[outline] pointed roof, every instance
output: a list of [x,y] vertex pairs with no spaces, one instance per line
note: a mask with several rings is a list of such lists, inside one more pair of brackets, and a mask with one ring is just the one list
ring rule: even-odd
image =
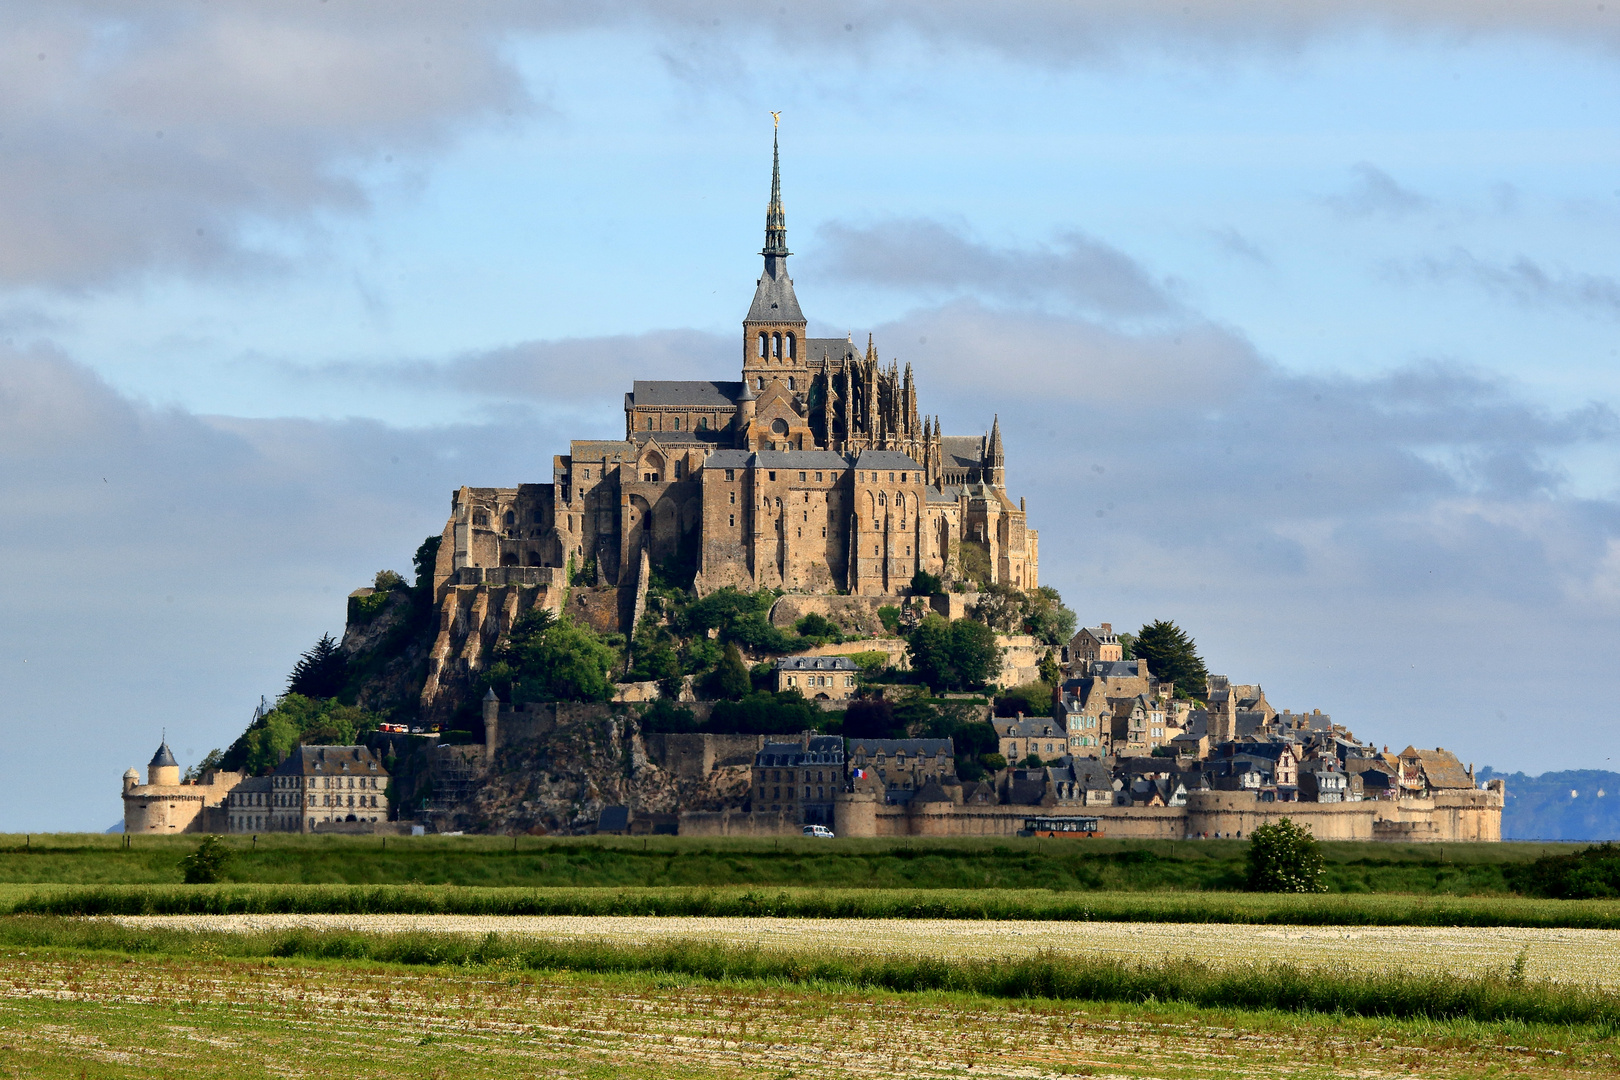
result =
[[781,196],[778,141],[775,131],[773,129],[773,163],[771,193],[767,213],[765,248],[761,251],[761,255],[785,258],[791,254],[786,245],[785,214]]
[[165,740],[164,740],[149,763],[149,767],[178,767],[178,764]]
[[773,133],[773,172],[771,196],[767,212],[765,245],[761,253],[764,258],[764,272],[757,282],[756,293],[744,323],[806,323],[785,267],[785,259],[790,253],[786,245],[785,214],[781,199],[777,139]]
[[1004,460],[1004,456],[1001,437],[999,430],[999,415],[997,414],[993,420],[993,424],[989,439],[989,445],[987,457],[987,463],[993,467],[1002,464]]

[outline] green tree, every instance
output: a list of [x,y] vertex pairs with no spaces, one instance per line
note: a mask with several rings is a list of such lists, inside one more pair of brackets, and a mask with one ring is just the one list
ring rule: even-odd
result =
[[373,587],[380,592],[385,592],[405,586],[406,582],[402,575],[392,570],[381,570],[375,575]]
[[220,881],[232,855],[217,835],[206,835],[195,852],[182,858],[181,862],[185,884],[212,884]]
[[1318,842],[1307,827],[1302,826],[1285,817],[1273,823],[1262,825],[1252,830],[1247,848],[1248,886],[1251,891],[1298,893],[1314,893],[1326,891],[1321,881],[1323,874],[1323,859]]
[[993,631],[983,623],[970,619],[948,621],[936,613],[931,613],[909,634],[908,649],[913,667],[930,686],[941,690],[983,686],[999,672],[1002,650],[996,643]]
[[1127,632],[1121,632],[1116,635],[1122,651],[1122,660],[1128,660],[1136,659],[1135,646],[1136,636]]
[[1024,629],[1046,645],[1057,646],[1066,645],[1076,632],[1077,618],[1074,612],[1064,605],[1057,589],[1049,586],[1042,586],[1025,593]]
[[287,694],[278,700],[274,708],[256,719],[222,756],[217,767],[230,770],[241,769],[252,775],[263,775],[276,768],[298,745],[355,745],[365,733],[375,729],[384,717],[356,706],[343,704],[335,698],[315,699],[296,694]]
[[287,692],[313,698],[333,697],[343,688],[347,675],[347,659],[336,640],[328,633],[323,635],[311,649],[302,654],[288,679]]
[[708,681],[709,690],[714,697],[734,701],[738,701],[751,693],[753,689],[751,676],[736,643],[727,643],[721,659]]
[[841,642],[843,638],[841,628],[837,623],[818,613],[811,612],[799,619],[795,625],[796,632],[803,638],[816,643]]
[[1193,639],[1171,621],[1157,620],[1143,627],[1132,643],[1135,657],[1145,661],[1152,675],[1162,681],[1174,681],[1176,698],[1200,698],[1205,694],[1208,675],[1203,661],[1198,654]]
[[224,757],[222,749],[215,748],[211,750],[195,765],[188,768],[183,777],[184,782],[199,781],[205,772],[221,768]]
[[916,596],[934,596],[943,593],[943,586],[940,578],[919,568],[915,572],[910,584],[910,592]]
[[484,687],[509,683],[512,701],[606,701],[612,697],[613,685],[610,674],[619,663],[619,653],[590,630],[566,618],[558,620],[547,608],[536,606],[518,618],[507,638],[493,650],[493,662],[480,683]]
[[1054,650],[1049,648],[1044,655],[1039,666],[1039,670],[1041,681],[1053,686],[1057,685],[1062,680],[1062,671]]
[[892,635],[898,632],[901,612],[899,606],[889,605],[883,605],[878,608],[877,614],[886,632]]
[[420,544],[413,557],[414,587],[417,592],[425,596],[431,594],[438,552],[442,542],[442,535],[433,535],[428,537]]
[[1053,709],[1053,685],[1042,682],[1033,682],[1009,688],[997,696],[994,703],[997,715],[1005,717],[1020,714],[1027,716],[1051,716]]

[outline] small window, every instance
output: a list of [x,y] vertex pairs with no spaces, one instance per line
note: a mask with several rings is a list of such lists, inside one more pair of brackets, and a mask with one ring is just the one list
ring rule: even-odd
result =
[[788,387],[791,391],[796,389],[796,379],[792,376],[788,376]]
[[768,479],[773,482],[776,481],[776,471],[768,471]]
[[673,431],[680,431],[682,423],[680,416],[673,419]]
[[736,495],[735,491],[729,492],[729,503],[734,506],[736,502]]
[[799,474],[799,481],[804,483],[807,479],[807,473],[802,470]]
[[892,472],[890,472],[889,477],[890,482],[893,482],[895,479],[895,474]]
[[[764,359],[767,355],[767,335],[763,332],[758,335],[758,356]],[[760,384],[763,385],[763,379]]]
[[700,430],[706,430],[708,426],[708,417],[700,416],[697,422],[697,428]]
[[794,358],[796,355],[795,340],[795,335],[791,333],[787,333],[785,342],[786,354],[787,358]]
[[725,478],[727,482],[735,482],[735,469],[727,469],[725,472]]
[[516,520],[516,516],[514,512],[509,510],[504,514],[504,521],[506,525],[514,525]]
[[646,430],[651,431],[653,430],[653,419],[650,417],[648,417],[646,423]]
[[816,474],[816,478],[817,482],[823,482],[823,473],[818,471]]
[[735,514],[731,514],[729,523],[731,527],[735,527],[736,523]]

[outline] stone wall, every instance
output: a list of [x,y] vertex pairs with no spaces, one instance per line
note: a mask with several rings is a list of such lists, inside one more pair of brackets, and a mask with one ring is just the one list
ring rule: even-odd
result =
[[680,812],[679,817],[679,836],[780,836],[801,834],[802,828],[790,812],[749,813],[736,810],[723,810],[710,812]]

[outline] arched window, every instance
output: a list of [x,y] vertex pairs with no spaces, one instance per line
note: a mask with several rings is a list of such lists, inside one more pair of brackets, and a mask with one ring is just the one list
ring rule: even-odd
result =
[[646,430],[651,431],[653,430],[653,421],[652,417],[648,417],[646,424]]
[[765,386],[765,377],[761,376],[757,380],[757,388],[762,390]]
[[792,359],[796,357],[795,334],[787,333],[785,343],[786,357]]
[[681,431],[681,418],[675,417],[673,420],[673,431]]
[[504,514],[504,521],[506,525],[510,526],[515,524],[516,517],[514,512],[509,510]]
[[764,359],[767,355],[767,335],[762,331],[758,337],[758,356]]
[[708,419],[704,416],[699,416],[697,424],[697,430],[706,430],[708,427]]
[[789,376],[788,381],[788,387],[791,391],[796,389],[796,380],[794,376]]
[[782,355],[782,341],[780,333],[772,334],[771,352],[772,357],[780,359]]

